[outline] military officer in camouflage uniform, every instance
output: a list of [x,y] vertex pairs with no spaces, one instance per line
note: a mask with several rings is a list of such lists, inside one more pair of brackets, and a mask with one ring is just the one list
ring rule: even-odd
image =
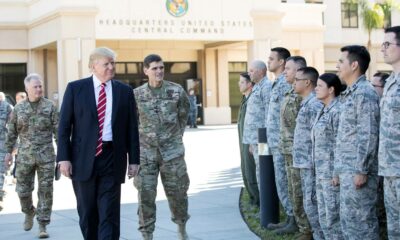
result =
[[286,222],[275,224],[271,223],[266,227],[270,230],[281,228],[290,222],[290,218],[294,218],[293,215],[292,203],[288,193],[288,185],[284,159],[279,149],[280,110],[282,101],[286,92],[291,88],[290,84],[286,81],[283,73],[287,57],[290,57],[290,53],[287,49],[280,47],[271,49],[268,61],[268,69],[276,76],[276,80],[272,84],[271,97],[270,97],[268,114],[266,122],[267,134],[267,142],[273,156],[275,180],[278,196],[285,212],[287,216]]
[[[277,234],[281,234],[292,233],[298,230],[301,232],[296,237],[299,239],[310,239],[312,238],[310,226],[303,208],[303,196],[301,186],[300,170],[293,167],[292,153],[294,132],[296,122],[296,118],[299,110],[302,99],[298,94],[294,93],[293,87],[285,94],[280,113],[280,119],[281,123],[280,132],[280,150],[284,157],[286,166],[286,170],[288,181],[288,191],[292,201],[293,207],[293,214],[295,218],[295,222],[290,222],[287,226],[273,231]],[[287,59],[285,66],[285,77],[287,82],[292,85],[295,83],[295,75],[298,69],[306,66],[306,60],[300,56],[294,56]]]
[[[55,161],[55,154],[53,144],[53,137],[56,137],[58,124],[58,113],[56,108],[51,101],[43,97],[42,80],[40,75],[34,73],[28,75],[24,81],[25,87],[28,94],[28,99],[16,105],[7,125],[8,131],[5,146],[7,153],[5,161],[10,163],[12,159],[11,154],[19,136],[20,142],[18,148],[18,154],[16,174],[17,181],[16,190],[20,200],[22,212],[25,213],[24,230],[28,231],[32,228],[34,215],[36,214],[39,225],[39,238],[46,238],[50,235],[46,232],[46,227],[50,222],[53,198],[53,185]],[[34,187],[35,172],[38,177],[38,201],[37,208],[33,207],[32,194]]]
[[246,112],[247,106],[247,102],[251,94],[253,84],[248,73],[241,73],[239,81],[239,91],[243,94],[238,116],[238,126],[239,142],[241,158],[241,168],[244,185],[247,191],[249,196],[250,204],[259,208],[260,205],[259,192],[256,175],[256,167],[253,155],[249,151],[249,144],[242,144],[243,134],[243,130],[244,120]]
[[340,211],[341,225],[345,239],[378,239],[378,223],[376,214],[378,161],[377,157],[378,149],[379,119],[379,98],[371,84],[364,75],[368,68],[370,60],[370,56],[367,50],[364,46],[353,45],[341,48],[341,55],[337,65],[338,75],[342,82],[346,82],[347,88],[341,95],[341,102],[339,122],[335,154],[335,174],[339,174],[340,190]]
[[[317,202],[318,202],[318,208],[319,222],[325,238],[326,239],[342,240],[343,238],[340,222],[339,209],[340,209],[339,200],[339,187],[337,184],[337,176],[333,176],[334,167],[336,138],[339,121],[339,108],[340,104],[337,98],[342,90],[342,86],[340,80],[336,74],[330,73],[325,73],[320,76],[317,83],[317,87],[315,88],[316,96],[323,104],[324,108],[320,110],[313,124],[312,131],[312,158],[315,169]],[[335,183],[333,180],[335,177]]]
[[249,74],[251,79],[255,84],[253,87],[251,95],[248,100],[243,130],[243,140],[242,140],[244,144],[249,144],[250,153],[252,153],[254,157],[256,165],[256,173],[258,185],[260,184],[259,179],[259,168],[258,145],[258,129],[267,127],[265,125],[268,114],[268,106],[270,97],[271,87],[272,85],[270,81],[266,76],[267,67],[264,62],[259,60],[256,60],[251,63],[249,70]]
[[300,169],[301,183],[303,195],[303,206],[310,224],[313,234],[313,240],[323,240],[324,236],[319,221],[318,208],[316,194],[315,171],[312,160],[312,152],[311,129],[318,112],[322,109],[322,104],[315,96],[314,87],[315,89],[319,74],[315,68],[311,67],[305,67],[297,70],[296,74],[294,91],[302,97],[302,101],[300,107],[296,120],[296,124],[294,133],[293,148],[293,167]]
[[187,193],[189,186],[189,178],[184,157],[184,147],[182,139],[187,121],[189,110],[189,102],[188,97],[184,90],[180,85],[164,80],[164,65],[160,56],[151,53],[144,60],[144,72],[149,78],[148,82],[134,90],[139,115],[140,157],[140,166],[138,174],[134,182],[138,191],[139,207],[138,211],[139,219],[139,230],[143,234],[143,239],[148,240],[152,239],[155,226],[156,216],[156,207],[155,202],[157,191],[158,174],[161,173],[161,178],[169,204],[172,215],[172,221],[178,224],[178,234],[180,239],[188,239],[185,227],[186,223],[189,218],[188,209],[188,198]]
[[389,240],[400,239],[400,127],[399,123],[400,115],[400,32],[400,25],[385,29],[384,41],[381,48],[385,62],[393,67],[393,71],[386,82],[381,103],[381,112],[379,143],[379,175],[384,177],[384,196],[387,219],[388,236]]
[[[0,159],[4,159],[5,156],[7,152],[5,150],[4,145],[7,132],[6,124],[7,124],[12,108],[10,104],[6,102],[5,94],[2,92],[0,92]],[[6,166],[2,160],[0,163],[0,211],[2,211],[3,207],[3,200],[5,193],[3,189],[4,185],[5,174],[9,166]]]

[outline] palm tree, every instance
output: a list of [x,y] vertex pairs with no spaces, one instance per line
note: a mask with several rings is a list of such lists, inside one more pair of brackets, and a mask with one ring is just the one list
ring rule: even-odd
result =
[[364,29],[367,31],[368,35],[368,40],[367,47],[369,51],[371,48],[371,34],[374,29],[380,29],[384,27],[384,16],[385,16],[384,12],[382,8],[379,4],[365,0],[359,0],[360,9],[360,13],[363,23]]
[[397,9],[395,10],[400,10],[400,3],[395,0],[383,0],[385,1],[380,1],[376,4],[380,5],[384,13],[384,27],[386,28],[391,26],[391,14],[392,10]]

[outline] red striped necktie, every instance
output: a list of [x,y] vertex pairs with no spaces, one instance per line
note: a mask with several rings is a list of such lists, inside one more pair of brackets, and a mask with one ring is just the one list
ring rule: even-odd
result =
[[106,98],[105,88],[106,84],[104,83],[102,83],[100,87],[101,87],[99,94],[98,100],[97,111],[98,115],[99,131],[97,143],[96,152],[95,156],[97,157],[98,156],[102,153],[102,147],[103,143],[102,141],[103,133],[103,129],[105,117],[106,107]]

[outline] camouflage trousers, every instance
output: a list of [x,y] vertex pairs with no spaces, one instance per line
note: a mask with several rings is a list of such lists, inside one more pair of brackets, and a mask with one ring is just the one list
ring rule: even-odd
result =
[[288,179],[286,171],[285,162],[285,160],[283,156],[279,151],[278,149],[271,149],[271,150],[273,157],[274,168],[275,176],[275,180],[278,196],[285,212],[287,216],[293,216],[293,208],[291,199],[289,195],[288,186]]
[[309,169],[301,168],[300,171],[301,179],[301,183],[303,195],[303,202],[304,210],[306,214],[312,230],[314,240],[321,240],[325,239],[319,222],[318,207],[317,199],[316,194],[316,182],[314,169]]
[[288,154],[283,154],[286,165],[286,169],[288,181],[288,193],[291,198],[293,206],[293,214],[295,218],[297,224],[301,233],[307,234],[311,232],[311,228],[304,210],[303,203],[303,195],[302,191],[301,182],[300,169],[293,167],[293,162],[292,155]]
[[344,239],[343,236],[340,223],[340,215],[339,211],[340,207],[340,197],[339,186],[332,186],[332,179],[318,179],[316,185],[316,191],[318,206],[319,222],[324,235],[326,240],[340,240]]
[[138,230],[144,233],[153,233],[155,228],[156,216],[156,204],[155,202],[157,193],[158,175],[160,173],[163,186],[169,205],[172,216],[171,220],[177,224],[185,224],[189,218],[188,209],[188,198],[187,193],[190,182],[185,161],[183,156],[166,161],[163,161],[160,152],[156,149],[153,148],[149,149],[144,149],[141,153],[140,166],[138,174],[134,180],[134,184],[138,191],[138,195],[139,205],[138,210],[139,222],[139,226]]
[[354,174],[343,173],[339,175],[340,183],[340,220],[344,238],[346,239],[373,240],[379,239],[379,235],[378,222],[376,214],[377,191],[378,177],[369,175],[366,183],[360,189],[356,189],[353,180]]
[[378,182],[378,198],[376,207],[379,226],[379,234],[380,240],[387,240],[388,238],[387,225],[387,217],[384,200],[384,177],[380,176],[379,175]]
[[31,156],[21,153],[18,155],[16,173],[17,182],[16,187],[16,191],[19,197],[21,205],[21,211],[26,214],[31,214],[34,208],[33,206],[32,195],[34,188],[35,173],[37,173],[38,183],[38,201],[36,211],[37,221],[42,224],[46,225],[50,223],[53,200],[53,186],[55,161],[54,151],[51,153],[35,154],[35,156]]
[[4,160],[6,153],[4,150],[0,150],[0,198],[3,198],[5,194],[4,189],[4,187],[5,175],[7,171]]
[[386,210],[387,220],[388,238],[391,240],[400,239],[400,177],[384,177],[384,199]]
[[241,167],[243,182],[246,189],[249,195],[250,202],[251,204],[259,206],[260,202],[259,197],[259,193],[257,180],[256,175],[256,167],[254,158],[252,154],[250,154],[249,149],[249,145],[240,143],[241,163]]

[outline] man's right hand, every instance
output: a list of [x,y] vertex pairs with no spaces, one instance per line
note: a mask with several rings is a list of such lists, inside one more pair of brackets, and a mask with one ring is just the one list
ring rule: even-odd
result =
[[72,174],[72,165],[70,161],[64,160],[66,161],[59,161],[58,163],[61,174],[65,176],[66,177],[71,178]]

